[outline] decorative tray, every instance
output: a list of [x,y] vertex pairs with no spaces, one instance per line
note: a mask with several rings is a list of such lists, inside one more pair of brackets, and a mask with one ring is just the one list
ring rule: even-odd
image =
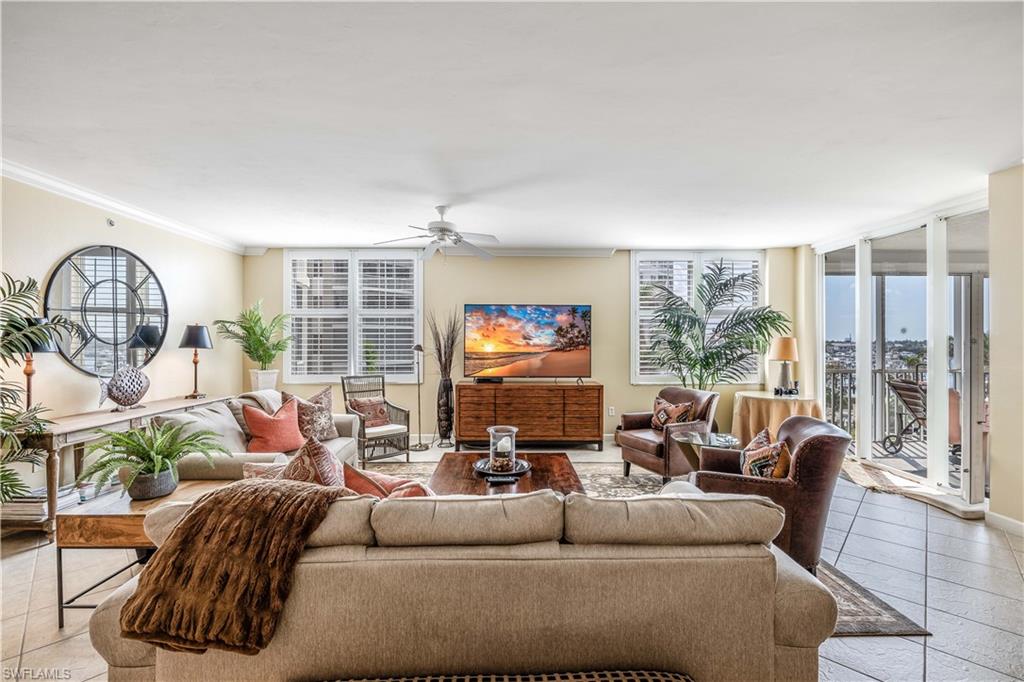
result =
[[488,476],[495,475],[500,475],[519,476],[524,474],[531,469],[530,463],[524,459],[516,459],[515,467],[513,471],[492,471],[490,467],[490,462],[489,458],[483,458],[474,463],[474,470],[479,474]]

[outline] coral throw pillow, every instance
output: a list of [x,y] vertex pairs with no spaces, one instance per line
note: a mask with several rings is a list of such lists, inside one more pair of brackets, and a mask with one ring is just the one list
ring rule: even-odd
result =
[[349,407],[360,415],[364,423],[365,427],[375,427],[390,424],[390,418],[388,413],[387,406],[383,398],[377,397],[375,398],[356,398],[349,400]]
[[663,430],[665,425],[672,423],[684,423],[690,420],[690,415],[693,405],[693,401],[676,404],[674,404],[658,396],[655,401],[651,425],[653,429],[659,430]]
[[758,449],[743,451],[741,468],[743,475],[767,478],[782,479],[788,476],[791,464],[791,456],[788,446],[784,440]]
[[260,409],[247,405],[242,406],[244,417],[252,436],[247,448],[248,452],[289,452],[303,446],[305,440],[299,428],[297,414],[298,403],[294,399],[285,402],[275,414],[270,415]]
[[319,484],[325,486],[340,487],[345,485],[344,475],[340,464],[331,451],[315,439],[309,438],[280,474],[280,478]]
[[415,481],[370,471],[358,470],[345,463],[343,467],[345,487],[359,494],[371,495],[381,499],[396,497],[433,496],[434,494],[429,488]]
[[333,399],[330,387],[327,387],[306,400],[282,391],[282,400],[286,402],[292,399],[296,400],[298,409],[298,420],[299,430],[305,438],[315,438],[320,442],[340,437],[333,420]]

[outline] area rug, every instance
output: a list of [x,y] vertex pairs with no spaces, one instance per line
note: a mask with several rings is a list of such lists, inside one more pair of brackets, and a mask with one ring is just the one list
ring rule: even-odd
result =
[[926,636],[931,634],[894,608],[880,599],[855,581],[825,561],[820,561],[817,577],[834,595],[838,603],[838,618],[834,636]]

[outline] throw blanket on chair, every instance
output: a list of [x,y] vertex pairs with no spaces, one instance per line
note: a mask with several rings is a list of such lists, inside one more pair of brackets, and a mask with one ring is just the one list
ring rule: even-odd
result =
[[309,536],[324,519],[329,505],[336,499],[355,494],[347,489],[286,480],[245,479],[203,495],[189,510],[145,566],[137,588],[120,612],[122,637],[144,641],[169,650],[202,653],[212,648],[254,655],[267,646],[275,632],[278,619],[290,591],[293,569]]

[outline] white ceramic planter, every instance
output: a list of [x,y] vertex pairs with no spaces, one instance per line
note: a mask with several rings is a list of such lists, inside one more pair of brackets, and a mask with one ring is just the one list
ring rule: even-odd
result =
[[250,369],[250,385],[252,391],[276,388],[279,369],[266,370]]

